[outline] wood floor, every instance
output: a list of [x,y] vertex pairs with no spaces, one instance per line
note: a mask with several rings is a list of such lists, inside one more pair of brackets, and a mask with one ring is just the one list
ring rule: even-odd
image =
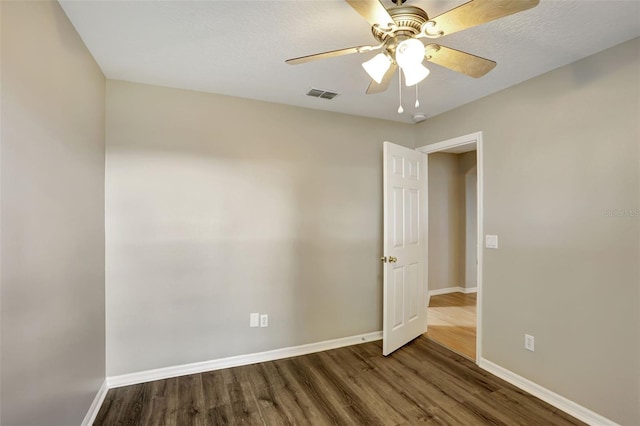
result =
[[474,363],[421,336],[388,357],[381,356],[381,342],[372,342],[304,356],[152,382],[109,390],[94,425],[161,425],[172,426],[240,424],[249,425],[410,425],[421,423],[436,425],[567,425],[583,424],[564,413],[480,369]]
[[460,354],[472,360],[476,360],[476,311],[477,299],[475,293],[466,294],[457,292],[434,296],[430,298],[427,317],[428,321],[428,328],[427,337]]

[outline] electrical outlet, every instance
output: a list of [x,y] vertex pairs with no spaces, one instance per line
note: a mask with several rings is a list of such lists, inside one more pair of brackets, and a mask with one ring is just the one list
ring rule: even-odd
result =
[[526,334],[525,335],[525,349],[526,349],[533,352],[534,350],[535,340],[534,336]]
[[268,316],[267,314],[264,314],[260,315],[260,327],[268,327]]
[[250,327],[259,327],[260,315],[259,313],[250,313]]

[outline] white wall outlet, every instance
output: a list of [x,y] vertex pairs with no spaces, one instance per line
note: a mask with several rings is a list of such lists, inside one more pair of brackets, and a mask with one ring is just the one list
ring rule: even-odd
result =
[[488,248],[493,249],[497,249],[498,247],[498,236],[496,235],[488,235],[488,233],[485,237],[485,247]]
[[250,313],[250,327],[259,327],[260,315],[259,313]]
[[260,327],[268,327],[268,316],[267,314],[264,314],[260,315]]
[[535,340],[534,336],[527,334],[525,334],[525,349],[526,349],[533,352],[534,350]]

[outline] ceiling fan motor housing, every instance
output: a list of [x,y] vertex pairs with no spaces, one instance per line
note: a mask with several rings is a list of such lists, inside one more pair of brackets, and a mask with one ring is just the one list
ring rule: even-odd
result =
[[372,33],[375,39],[382,43],[402,35],[404,39],[417,36],[421,31],[422,25],[429,20],[427,13],[420,8],[412,6],[400,6],[387,10],[396,24],[390,28],[382,28],[376,24],[372,28]]

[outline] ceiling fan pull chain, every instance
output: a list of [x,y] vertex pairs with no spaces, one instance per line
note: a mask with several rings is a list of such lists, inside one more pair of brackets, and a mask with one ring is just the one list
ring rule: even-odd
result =
[[418,84],[416,84],[415,87],[416,100],[415,103],[415,108],[419,108],[420,105],[418,97]]
[[400,72],[398,73],[399,77],[399,104],[398,113],[401,114],[405,111],[404,110],[402,106],[402,83],[401,85],[402,79],[402,72]]

